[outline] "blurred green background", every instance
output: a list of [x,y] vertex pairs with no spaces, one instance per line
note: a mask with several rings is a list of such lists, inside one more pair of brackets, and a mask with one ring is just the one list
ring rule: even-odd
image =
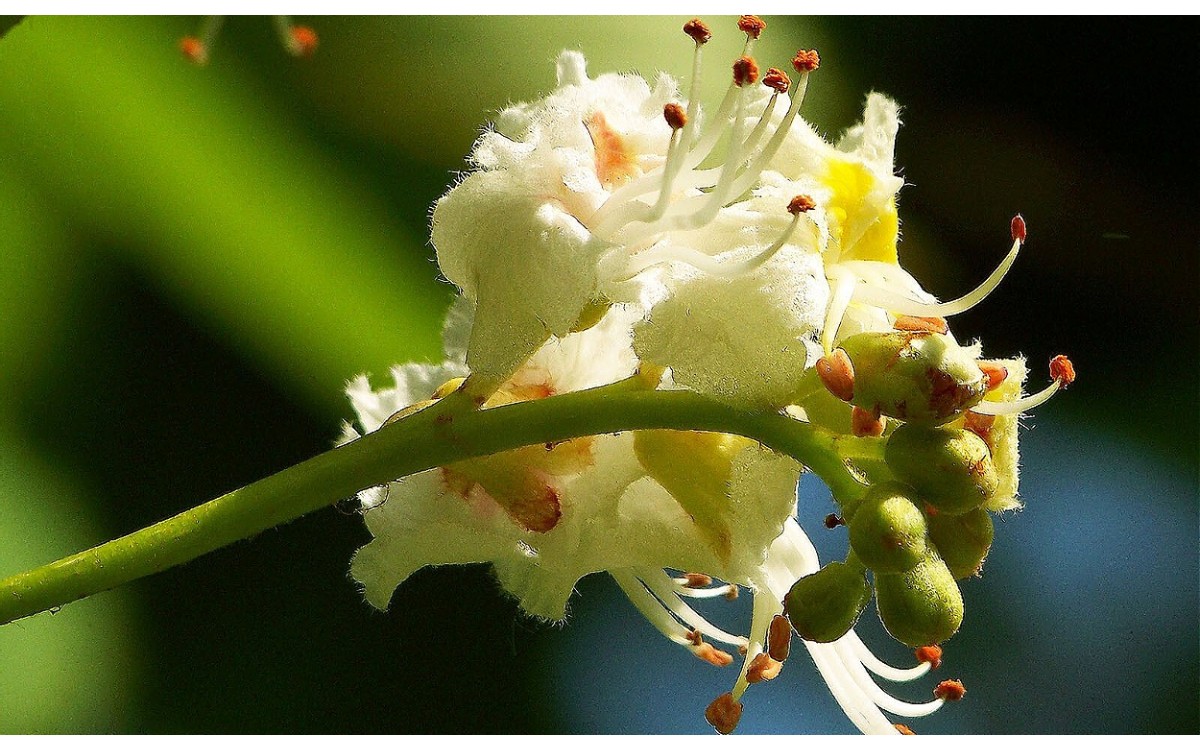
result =
[[[322,46],[309,61],[287,57],[265,18],[229,18],[205,69],[180,59],[176,40],[199,27],[199,18],[26,18],[0,42],[0,577],[138,528],[327,449],[349,411],[340,393],[348,377],[438,355],[437,327],[452,290],[439,280],[426,237],[428,207],[452,180],[480,127],[499,107],[552,88],[554,55],[565,46],[585,50],[594,70],[686,73],[691,58],[677,18],[313,18]],[[960,335],[985,337],[989,354],[1028,354],[1039,379],[1050,354],[1069,351],[1081,375],[1069,394],[1042,408],[1023,437],[1025,511],[1002,521],[984,578],[966,582],[967,620],[942,671],[967,682],[968,700],[912,725],[920,732],[1198,732],[1197,531],[1200,195],[1195,124],[1182,111],[1200,95],[1193,19],[771,19],[758,58],[778,66],[800,45],[822,50],[804,114],[831,135],[853,123],[865,92],[880,89],[906,106],[897,159],[905,177],[903,262],[935,293],[948,297],[982,279],[1006,248],[1009,216],[1024,212],[1032,240],[1001,290],[955,323]],[[332,508],[152,579],[0,629],[0,730],[11,732],[707,732],[701,710],[733,680],[656,636],[603,576],[585,580],[565,629],[523,619],[483,568],[422,571],[403,586],[386,615],[368,609],[347,577],[349,555],[368,538],[358,518]],[[740,732],[850,731],[813,667],[799,651],[779,680],[750,691]],[[719,32],[705,58],[716,81],[740,44],[731,19],[708,19]],[[812,529],[829,509],[819,487],[803,484],[800,517]],[[867,615],[865,638],[898,661],[906,656]],[[732,626],[748,614],[731,607],[712,616]],[[844,539],[822,528],[819,543],[834,550]]]

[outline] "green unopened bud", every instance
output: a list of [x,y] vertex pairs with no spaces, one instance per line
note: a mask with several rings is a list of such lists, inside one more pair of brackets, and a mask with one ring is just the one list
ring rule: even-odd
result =
[[842,562],[831,562],[818,571],[796,581],[784,600],[785,610],[793,628],[805,640],[821,643],[831,642],[845,635],[853,626],[870,599],[871,591],[862,569]]
[[1000,482],[986,442],[973,433],[963,429],[927,427],[920,425],[905,424],[895,430],[888,440],[885,453],[887,463],[897,477],[917,490],[921,497],[941,512],[957,515],[973,510],[995,495]]
[[972,354],[946,335],[924,332],[894,332],[890,333],[864,333],[853,336],[840,343],[853,366],[853,404],[869,411],[878,409],[882,414],[906,421],[924,424],[941,424],[980,401],[986,392],[987,380]]
[[955,578],[960,579],[970,577],[978,573],[990,549],[994,534],[993,524],[988,512],[980,508],[958,516],[939,514],[928,518],[929,538]]
[[897,483],[885,483],[874,486],[857,506],[848,520],[850,545],[862,563],[877,573],[898,573],[911,569],[927,556],[925,517],[914,500],[912,489]]
[[954,635],[961,624],[964,610],[962,597],[954,578],[944,562],[935,554],[931,554],[915,567],[904,573],[875,575],[875,584],[879,616],[888,632],[896,639],[913,648],[940,643]]

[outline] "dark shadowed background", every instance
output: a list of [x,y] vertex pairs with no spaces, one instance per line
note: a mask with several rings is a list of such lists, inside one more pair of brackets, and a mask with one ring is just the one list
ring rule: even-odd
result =
[[[506,102],[532,98],[553,87],[553,58],[564,46],[585,50],[593,70],[687,71],[691,55],[678,18],[304,18],[321,33],[321,49],[308,61],[287,57],[264,18],[230,18],[205,69],[184,63],[175,45],[200,19],[25,19],[0,42],[0,577],[130,531],[327,449],[349,411],[339,392],[348,377],[438,355],[437,327],[452,290],[439,280],[426,239],[427,208],[453,178],[481,125]],[[769,19],[759,61],[780,66],[798,46],[822,51],[804,114],[830,135],[853,123],[868,90],[884,91],[906,107],[896,160],[909,185],[902,191],[903,263],[936,294],[949,297],[976,284],[1004,253],[1011,214],[1025,214],[1031,241],[1000,291],[955,322],[959,335],[984,337],[989,354],[1028,354],[1036,385],[1051,354],[1070,352],[1081,376],[1068,394],[1041,408],[1023,437],[1025,510],[1002,520],[984,577],[966,582],[967,618],[942,671],[967,682],[968,699],[914,725],[919,732],[1198,732],[1197,531],[1200,195],[1195,121],[1183,114],[1199,97],[1194,19]],[[332,508],[151,579],[0,629],[0,730],[15,732],[707,732],[701,710],[734,679],[659,638],[602,575],[584,580],[565,628],[524,619],[483,568],[424,570],[402,586],[386,615],[364,605],[347,575],[348,558],[368,537],[357,517]],[[749,691],[740,732],[851,731],[802,650],[777,681]],[[818,486],[803,483],[799,517],[832,550],[845,539],[817,527],[829,508]],[[709,19],[718,33],[705,58],[716,81],[740,42],[731,19]],[[867,613],[863,637],[898,662],[909,658]],[[748,612],[720,604],[710,614],[733,628]],[[903,694],[923,698],[928,681]]]

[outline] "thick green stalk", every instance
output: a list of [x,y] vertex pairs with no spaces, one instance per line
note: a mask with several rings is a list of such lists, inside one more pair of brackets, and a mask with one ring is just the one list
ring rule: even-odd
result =
[[857,496],[863,489],[839,456],[832,433],[781,414],[741,410],[691,392],[644,390],[623,382],[600,388],[485,410],[474,410],[459,393],[350,443],[131,534],[0,581],[0,624],[44,611],[166,569],[349,497],[365,488],[456,461],[520,447],[591,435],[643,429],[697,430],[741,434],[797,459],[822,477],[840,500]]

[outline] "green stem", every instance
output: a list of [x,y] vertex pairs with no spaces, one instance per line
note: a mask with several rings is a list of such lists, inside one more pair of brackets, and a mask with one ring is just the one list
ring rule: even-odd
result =
[[782,414],[742,410],[691,392],[648,390],[631,386],[632,380],[594,389],[477,411],[460,392],[352,442],[136,532],[0,581],[0,624],[38,613],[161,571],[332,504],[367,487],[457,461],[526,446],[592,435],[644,429],[677,429],[741,434],[793,457],[821,476],[837,497],[857,497],[864,489],[838,456],[833,433]]

